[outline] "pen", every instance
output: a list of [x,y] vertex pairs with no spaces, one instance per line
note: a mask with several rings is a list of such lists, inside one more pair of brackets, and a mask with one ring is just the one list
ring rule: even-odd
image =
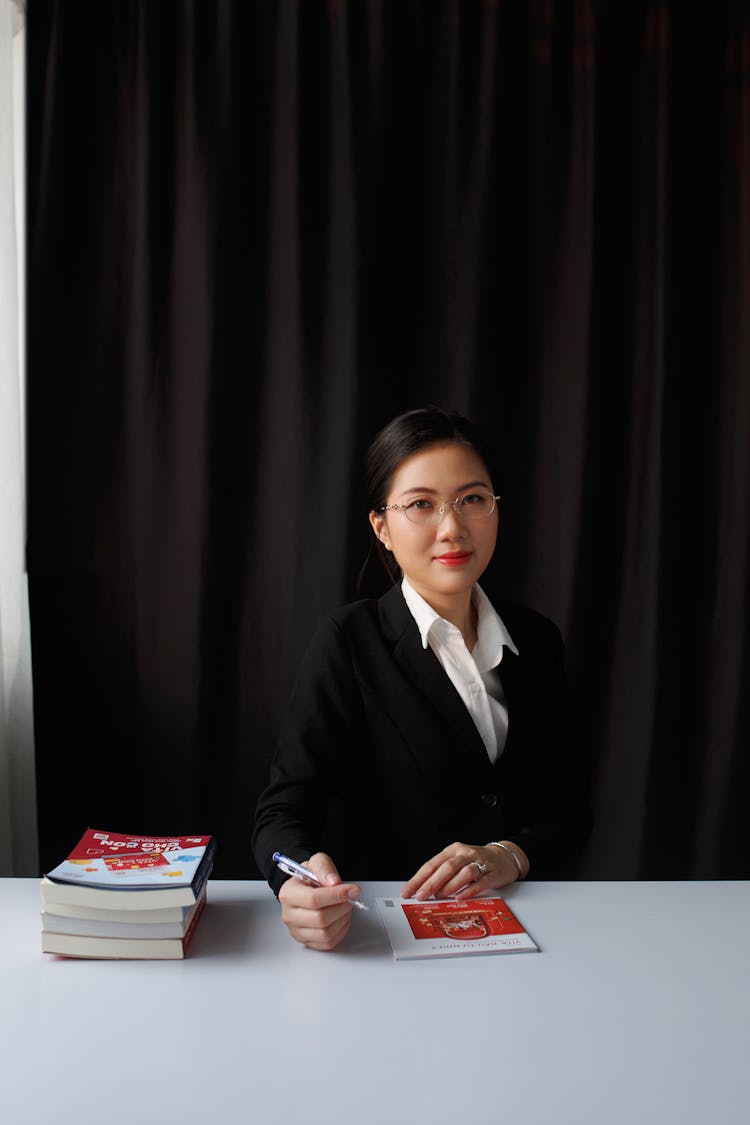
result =
[[[273,859],[277,866],[288,875],[298,878],[314,886],[319,887],[324,886],[311,871],[295,861],[279,852],[273,853]],[[352,905],[360,909],[365,910],[369,909],[366,904],[357,899],[351,899]]]

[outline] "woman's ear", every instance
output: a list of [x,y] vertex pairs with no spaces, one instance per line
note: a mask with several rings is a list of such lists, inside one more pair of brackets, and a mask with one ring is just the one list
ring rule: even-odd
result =
[[390,541],[388,536],[385,516],[381,513],[378,513],[373,510],[369,514],[369,519],[374,532],[377,538],[382,542],[386,549],[391,550]]

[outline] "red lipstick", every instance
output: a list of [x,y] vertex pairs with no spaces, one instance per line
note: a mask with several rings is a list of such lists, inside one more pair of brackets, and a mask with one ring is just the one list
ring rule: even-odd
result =
[[455,552],[449,552],[435,557],[435,561],[448,566],[459,566],[468,560],[471,556],[471,551],[457,551]]

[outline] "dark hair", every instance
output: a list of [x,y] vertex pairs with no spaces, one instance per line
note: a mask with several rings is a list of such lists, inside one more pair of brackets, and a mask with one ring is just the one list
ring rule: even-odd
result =
[[[491,460],[477,428],[471,421],[455,411],[432,405],[407,411],[395,417],[376,434],[365,455],[365,480],[369,510],[376,511],[385,505],[393,477],[402,463],[409,457],[431,446],[452,443],[465,445],[473,449],[491,473]],[[401,572],[392,554],[376,538],[375,543],[377,552],[392,580],[396,581]],[[367,565],[367,559],[359,577]]]

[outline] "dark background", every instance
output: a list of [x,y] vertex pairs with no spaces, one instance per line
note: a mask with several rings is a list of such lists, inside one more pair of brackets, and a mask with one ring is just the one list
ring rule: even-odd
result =
[[[748,877],[748,526],[750,499],[750,19],[747,2],[526,2],[246,0],[32,0],[28,7],[28,532],[41,870],[59,861],[87,825],[139,832],[216,834],[218,877],[257,877],[249,851],[253,813],[297,663],[318,613],[353,598],[369,535],[361,478],[362,452],[375,430],[396,412],[431,401],[466,412],[483,426],[502,466],[500,550],[483,584],[493,598],[527,602],[557,621],[567,641],[569,672],[593,741],[596,824],[584,871],[591,878]],[[370,562],[363,592],[383,591],[386,577]]]

